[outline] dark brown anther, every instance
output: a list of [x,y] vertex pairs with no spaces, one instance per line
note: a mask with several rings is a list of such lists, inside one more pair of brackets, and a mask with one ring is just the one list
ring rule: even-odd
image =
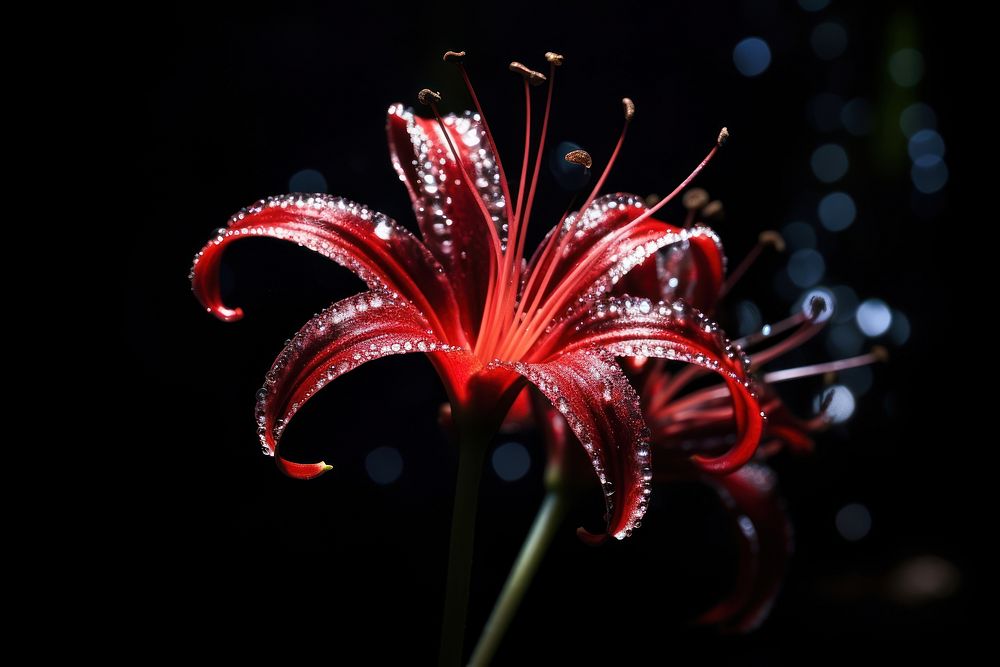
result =
[[635,104],[631,99],[626,97],[622,99],[622,103],[624,112],[625,119],[628,123],[632,120],[635,114]]
[[758,239],[759,243],[772,246],[779,253],[784,252],[786,247],[785,241],[781,235],[777,231],[771,230],[767,230],[760,233]]
[[[831,391],[828,391],[823,393],[819,409],[819,413],[821,416],[825,416],[834,398],[835,392]],[[836,373],[824,373],[823,380],[824,385],[832,385],[836,380]]]
[[443,56],[443,61],[451,63],[462,63],[466,55],[466,51],[447,51]]
[[560,54],[549,51],[551,52],[546,52],[544,56],[547,62],[551,64],[556,67],[558,67],[562,65],[564,61],[564,56]]
[[441,102],[442,98],[438,92],[425,88],[418,93],[418,100],[421,104],[429,106]]
[[583,150],[574,150],[566,154],[564,158],[567,162],[579,165],[589,169],[592,165],[592,159],[589,153]]
[[722,202],[718,200],[710,201],[702,210],[701,213],[702,218],[706,220],[718,221],[724,219],[724,210]]
[[532,85],[539,85],[548,79],[542,74],[532,70],[520,63],[515,61],[510,63],[509,70],[519,74]]
[[682,198],[682,203],[685,208],[690,211],[698,211],[705,207],[710,202],[709,194],[702,188],[693,188],[686,191]]
[[871,354],[876,361],[883,362],[888,362],[889,358],[889,354],[887,349],[882,346],[874,346],[871,350]]
[[828,308],[827,300],[820,296],[813,296],[809,303],[809,307],[810,317],[813,319],[818,319]]
[[717,139],[717,145],[721,146],[725,145],[730,135],[730,134],[727,128],[723,127],[720,132]]

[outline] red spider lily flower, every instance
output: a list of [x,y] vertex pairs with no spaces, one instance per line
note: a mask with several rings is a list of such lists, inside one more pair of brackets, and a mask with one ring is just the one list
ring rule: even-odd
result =
[[[579,212],[564,217],[527,262],[525,245],[552,102],[552,80],[561,58],[551,54],[548,77],[513,62],[511,69],[523,76],[526,110],[525,148],[516,199],[482,109],[462,64],[457,64],[477,110],[443,117],[438,110],[439,94],[425,89],[419,96],[435,117],[419,118],[399,104],[389,106],[387,128],[392,164],[410,193],[421,239],[383,214],[335,196],[295,194],[261,200],[235,214],[196,256],[192,274],[194,294],[209,312],[226,321],[239,320],[243,311],[224,305],[218,287],[222,252],[235,240],[262,236],[288,240],[324,255],[358,274],[370,291],[338,302],[309,321],[279,355],[258,394],[257,417],[261,446],[288,476],[314,478],[330,468],[327,464],[290,462],[279,453],[279,440],[290,419],[323,386],[365,362],[392,354],[427,353],[447,389],[455,429],[466,439],[490,438],[527,382],[535,386],[565,418],[583,446],[604,489],[608,513],[608,533],[620,539],[629,534],[645,512],[651,477],[649,441],[638,396],[614,356],[657,356],[689,362],[723,377],[739,434],[728,451],[696,459],[701,469],[731,470],[748,461],[756,449],[765,421],[742,354],[697,308],[711,307],[722,281],[723,257],[717,236],[705,225],[680,229],[652,216],[700,172],[728,134],[724,131],[706,158],[669,198],[648,209],[639,198],[624,194],[598,195],[620,149],[635,106],[625,99],[625,127],[605,170]],[[699,290],[689,295],[689,303],[610,298],[611,286],[658,249],[682,244],[688,249]],[[530,169],[531,85],[548,80],[548,91],[534,167]]]
[[[768,416],[757,460],[731,473],[718,475],[690,464],[691,455],[709,455],[726,447],[734,432],[734,417],[717,385],[684,393],[691,382],[703,374],[693,366],[669,373],[662,360],[633,365],[656,453],[655,477],[661,480],[692,479],[702,481],[716,490],[731,517],[740,555],[737,581],[730,595],[699,618],[702,623],[718,623],[728,631],[747,632],[756,628],[766,617],[780,588],[793,545],[791,527],[784,505],[776,490],[776,475],[762,461],[784,448],[804,453],[813,449],[811,434],[828,426],[824,403],[817,418],[801,419],[783,403],[774,385],[781,382],[839,371],[885,359],[885,350],[877,347],[872,352],[854,358],[766,373],[759,384],[759,399]],[[787,339],[755,352],[751,358],[755,369],[783,355],[816,335],[832,314],[834,305],[817,296],[806,301],[802,312],[735,343],[744,350],[791,330]],[[678,248],[670,249],[628,276],[628,287],[668,297],[678,289],[687,289],[685,270],[690,261]],[[769,245],[783,251],[784,242],[775,232],[763,232],[758,243],[722,285],[717,300],[721,300]],[[692,190],[685,195],[689,225],[698,215],[718,209],[703,190]]]
[[[884,360],[886,352],[881,347],[854,358],[767,373],[758,384],[758,400],[768,415],[756,459],[735,470],[715,470],[695,462],[728,449],[740,425],[727,399],[728,391],[723,384],[687,391],[692,382],[704,376],[704,368],[693,364],[674,371],[665,364],[669,357],[652,360],[642,359],[651,348],[645,346],[624,365],[638,390],[656,455],[652,473],[656,481],[696,480],[715,488],[732,519],[740,554],[737,582],[729,596],[700,617],[702,623],[720,623],[725,630],[750,632],[764,620],[780,588],[792,547],[790,520],[776,491],[776,475],[762,461],[784,448],[799,452],[812,451],[812,433],[828,426],[824,403],[817,418],[799,419],[783,402],[773,386],[780,382],[829,373]],[[680,243],[656,254],[626,278],[616,289],[666,299],[694,292],[699,273],[691,270],[694,261],[689,248]],[[738,349],[747,349],[792,330],[786,339],[757,351],[751,358],[755,368],[774,360],[816,335],[832,314],[833,306],[820,296],[806,301],[802,312],[733,343]],[[565,477],[581,477],[567,444],[571,438],[558,415],[545,406],[539,406],[548,452],[550,478],[565,482]],[[718,303],[769,245],[782,250],[783,241],[775,232],[764,232],[757,245],[720,286],[712,303]],[[689,210],[686,228],[701,214],[719,209],[702,190],[688,192],[683,199]],[[581,537],[591,543],[600,541],[581,531]],[[619,297],[619,303],[633,301],[634,297]]]

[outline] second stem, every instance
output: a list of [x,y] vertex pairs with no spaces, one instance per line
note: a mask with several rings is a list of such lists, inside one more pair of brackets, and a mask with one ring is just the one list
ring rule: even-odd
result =
[[470,660],[470,667],[478,667],[488,665],[494,656],[530,585],[548,549],[550,543],[570,504],[568,494],[564,491],[552,490],[546,496],[533,524],[529,534],[507,579]]

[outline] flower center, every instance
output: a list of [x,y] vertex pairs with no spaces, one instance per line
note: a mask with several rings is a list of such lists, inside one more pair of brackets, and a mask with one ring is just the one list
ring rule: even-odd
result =
[[[530,275],[525,276],[526,266],[524,252],[528,228],[537,187],[552,103],[556,68],[562,65],[563,56],[551,52],[544,54],[549,66],[548,77],[515,61],[508,68],[522,77],[525,105],[525,127],[523,155],[516,201],[511,196],[510,185],[485,114],[463,63],[465,53],[448,51],[443,60],[456,64],[482,123],[486,138],[496,160],[502,193],[507,204],[508,223],[502,239],[493,219],[471,181],[460,154],[455,147],[437,106],[442,96],[427,89],[420,91],[419,100],[431,108],[458,166],[463,185],[469,189],[478,205],[491,242],[488,287],[482,316],[473,351],[485,364],[498,358],[508,361],[529,359],[533,348],[556,317],[588,286],[595,266],[612,246],[627,239],[630,233],[684,190],[708,163],[729,136],[724,127],[715,145],[694,171],[666,197],[634,219],[607,234],[591,246],[557,284],[552,283],[556,270],[574,235],[566,224],[568,209],[538,254],[538,260]],[[599,179],[579,210],[583,216],[600,193],[622,148],[628,127],[635,114],[635,104],[628,98],[623,98],[624,123],[618,141]],[[531,87],[547,82],[545,111],[531,169]],[[569,161],[589,167],[593,160],[585,151],[573,151],[565,157]]]

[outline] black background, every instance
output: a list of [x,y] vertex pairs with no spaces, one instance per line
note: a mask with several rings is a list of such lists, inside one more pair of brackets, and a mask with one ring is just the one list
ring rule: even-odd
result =
[[[331,192],[365,203],[412,227],[408,198],[389,164],[384,134],[385,108],[398,100],[413,105],[417,89],[442,89],[446,111],[468,106],[458,75],[439,60],[444,49],[463,49],[508,165],[518,162],[523,124],[519,81],[505,69],[512,58],[540,68],[544,50],[562,51],[568,62],[559,72],[550,147],[565,139],[585,146],[600,166],[618,137],[621,96],[635,98],[639,111],[608,188],[643,194],[668,191],[699,160],[724,123],[734,138],[699,183],[726,202],[727,220],[717,226],[732,259],[743,256],[761,230],[815,217],[817,199],[832,188],[851,192],[860,210],[855,225],[837,235],[816,227],[827,267],[824,284],[851,284],[861,298],[880,297],[909,316],[913,335],[881,366],[850,423],[821,437],[816,455],[775,461],[796,529],[797,553],[770,621],[750,637],[722,637],[687,621],[724,594],[733,577],[735,546],[713,494],[697,487],[658,488],[648,518],[632,540],[592,550],[575,540],[574,526],[600,527],[600,500],[578,510],[560,533],[497,660],[549,658],[584,661],[695,655],[707,660],[744,658],[762,664],[800,659],[799,641],[828,650],[862,640],[921,648],[963,631],[975,581],[959,459],[947,450],[962,444],[929,437],[942,415],[961,414],[958,393],[933,391],[928,366],[950,323],[937,309],[952,289],[927,237],[960,218],[963,155],[948,82],[951,52],[944,11],[895,5],[863,10],[837,2],[815,14],[791,2],[705,3],[638,8],[621,2],[599,8],[430,5],[343,10],[295,3],[276,8],[168,9],[133,36],[146,119],[139,175],[149,202],[129,259],[128,339],[144,389],[126,397],[138,439],[160,462],[149,486],[154,499],[140,532],[153,540],[138,555],[171,555],[154,577],[184,585],[163,590],[164,601],[183,595],[185,634],[229,643],[359,651],[373,662],[432,662],[436,656],[455,459],[435,421],[444,394],[428,362],[415,355],[372,363],[333,384],[298,416],[286,439],[291,458],[332,461],[336,471],[310,483],[284,479],[258,451],[252,416],[255,391],[282,344],[311,314],[363,287],[348,272],[300,249],[269,241],[251,241],[230,251],[224,269],[229,303],[243,306],[248,316],[235,326],[214,321],[195,304],[186,279],[192,255],[232,211],[258,198],[287,191],[290,175],[308,167],[323,172]],[[534,436],[524,435],[533,463],[526,478],[507,484],[488,469],[483,483],[469,638],[473,642],[541,498],[541,452]],[[913,195],[905,139],[895,123],[901,105],[919,99],[935,107],[951,173],[949,185],[934,197]],[[915,606],[901,606],[886,595],[888,577],[909,557],[938,555],[958,568],[960,588],[950,597]],[[875,132],[862,138],[810,124],[809,99],[822,92],[869,99],[875,110]],[[894,89],[885,66],[899,20],[913,20],[908,39],[926,58],[926,74],[915,90]],[[740,286],[734,299],[751,298],[773,319],[786,315],[791,302],[773,286],[786,259],[769,255]],[[842,143],[851,157],[849,174],[834,187],[819,184],[808,167],[813,148],[828,141]],[[732,46],[750,34],[768,40],[774,60],[761,77],[745,78],[733,67]],[[398,447],[406,463],[398,483],[377,487],[364,472],[366,453],[383,444]],[[813,25],[830,18],[842,22],[850,37],[845,54],[829,63],[814,56],[809,40]],[[859,542],[845,542],[833,525],[839,508],[861,501],[872,511],[873,530]],[[544,172],[533,225],[535,238],[547,230],[570,197]],[[806,410],[818,382],[788,386],[790,401]],[[822,360],[829,353],[819,341],[792,361]]]

